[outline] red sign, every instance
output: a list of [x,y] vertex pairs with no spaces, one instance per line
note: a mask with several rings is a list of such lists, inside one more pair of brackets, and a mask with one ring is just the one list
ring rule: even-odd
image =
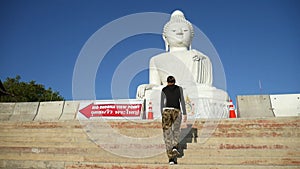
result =
[[89,105],[78,111],[86,117],[88,118],[93,117],[117,117],[123,117],[121,116],[128,117],[139,117],[141,113],[142,108],[142,104],[97,104],[93,103]]

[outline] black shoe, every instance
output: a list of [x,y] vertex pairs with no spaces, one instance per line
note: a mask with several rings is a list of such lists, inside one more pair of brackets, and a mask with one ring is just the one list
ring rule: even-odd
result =
[[180,153],[177,149],[176,147],[173,147],[172,151],[175,157],[179,156],[180,154]]
[[170,159],[169,160],[169,164],[172,165],[177,164],[177,159],[172,159],[174,158]]
[[175,163],[174,159],[169,159],[169,163],[170,165],[174,165]]

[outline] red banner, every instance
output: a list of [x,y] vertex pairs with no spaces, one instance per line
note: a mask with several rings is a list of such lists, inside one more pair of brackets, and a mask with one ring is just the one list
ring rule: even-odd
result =
[[142,104],[105,104],[101,103],[97,104],[93,103],[85,107],[78,111],[86,117],[88,118],[93,117],[99,117],[103,116],[108,117],[122,117],[120,116],[129,117],[139,117],[141,114],[142,108]]

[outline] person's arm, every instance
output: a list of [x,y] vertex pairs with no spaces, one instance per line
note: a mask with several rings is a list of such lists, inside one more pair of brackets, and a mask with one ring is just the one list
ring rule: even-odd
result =
[[186,109],[185,102],[184,98],[183,91],[182,87],[178,87],[180,88],[180,101],[182,110],[182,114],[185,115],[186,115]]
[[161,105],[160,103],[161,107],[161,114],[163,111],[164,106],[165,108],[165,103],[166,97],[163,91],[161,91]]
[[183,117],[183,122],[186,122],[187,120],[187,116],[185,102],[184,98],[183,91],[182,87],[178,87],[180,88],[180,100],[181,106]]

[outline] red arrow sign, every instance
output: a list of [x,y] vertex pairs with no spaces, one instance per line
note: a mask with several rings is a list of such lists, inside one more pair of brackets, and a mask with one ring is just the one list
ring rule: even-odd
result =
[[119,117],[123,116],[130,117],[139,117],[141,113],[142,108],[142,104],[98,104],[92,103],[80,110],[78,111],[82,114],[87,118],[94,117],[106,116],[107,117]]
[[92,109],[92,108],[94,104],[93,103],[84,108],[78,111],[85,116],[85,117],[89,119],[92,115],[91,113]]

